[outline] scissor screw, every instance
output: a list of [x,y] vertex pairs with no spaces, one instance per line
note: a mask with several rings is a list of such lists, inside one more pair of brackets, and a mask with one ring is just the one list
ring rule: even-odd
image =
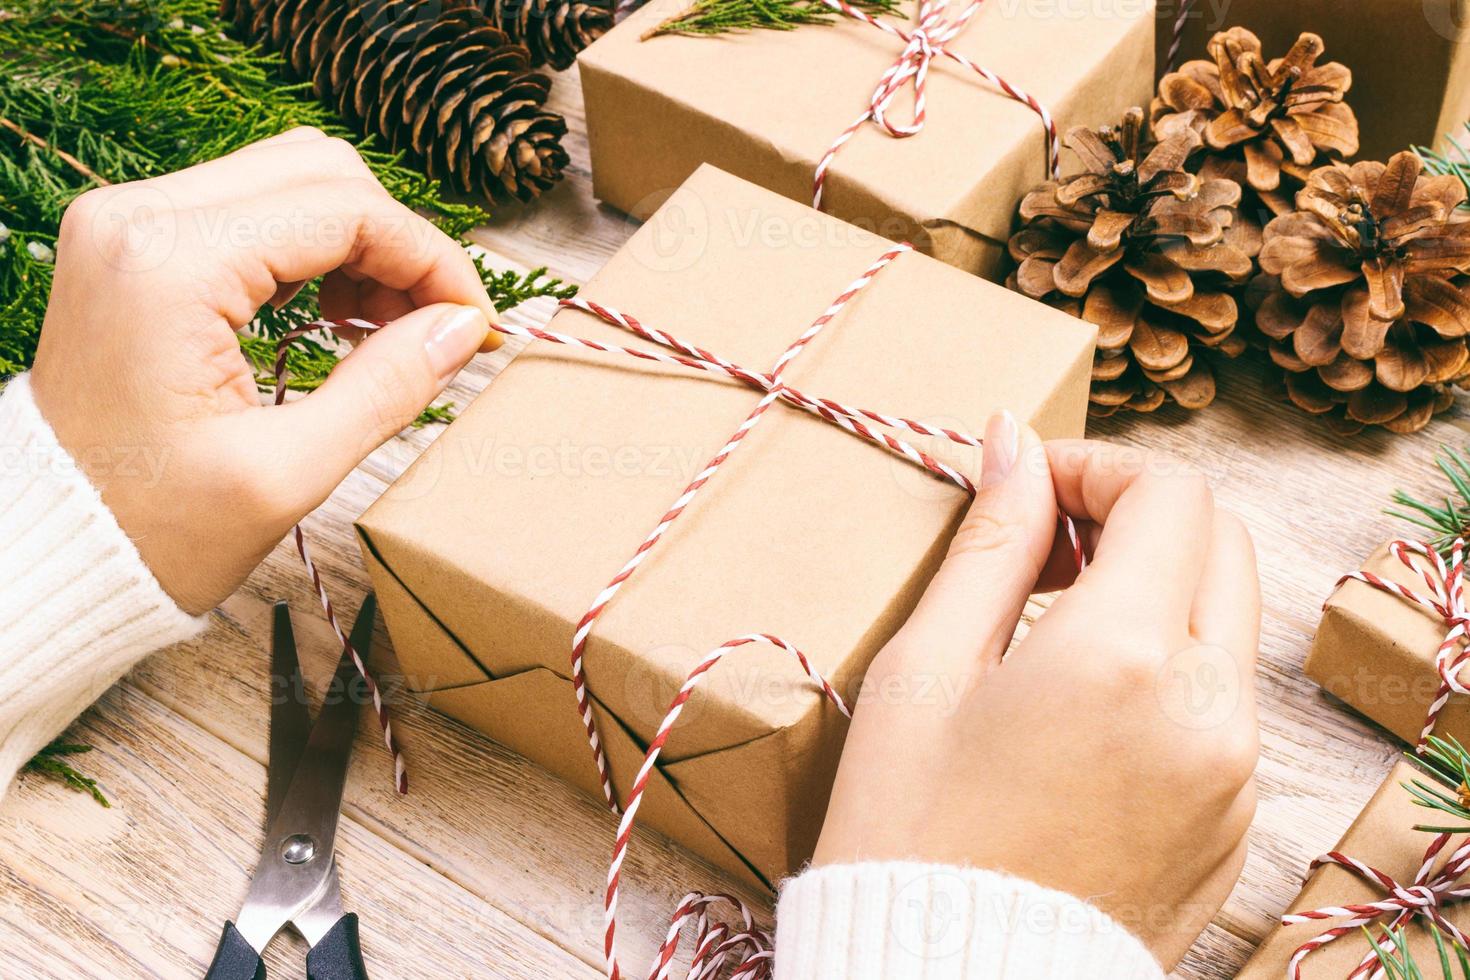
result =
[[288,864],[297,865],[309,862],[314,858],[316,851],[316,843],[313,838],[305,834],[297,834],[289,837],[283,842],[281,854],[283,858]]

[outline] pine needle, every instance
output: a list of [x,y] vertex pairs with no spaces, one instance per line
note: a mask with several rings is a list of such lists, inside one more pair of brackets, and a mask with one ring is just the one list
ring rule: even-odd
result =
[[[294,126],[311,125],[352,141],[388,192],[459,240],[489,217],[480,207],[449,201],[438,184],[343,126],[303,85],[288,82],[280,75],[279,58],[232,39],[217,16],[215,0],[108,0],[85,4],[56,4],[47,0],[10,0],[0,12],[0,383],[31,366],[51,285],[56,237],[62,213],[73,198],[90,188],[151,177],[193,165]],[[276,340],[286,328],[315,320],[316,289],[308,285],[284,310],[264,312],[245,332],[241,347],[264,384]],[[494,304],[501,310],[536,296],[564,297],[575,290],[539,270],[527,275],[492,270],[477,262]],[[294,391],[319,386],[339,357],[331,340],[306,338],[295,344],[288,361]],[[440,405],[420,416],[420,423],[447,420],[451,410]]]
[[[1365,928],[1363,932],[1371,946],[1387,980],[1428,980],[1428,976],[1417,962],[1408,944],[1408,931],[1401,927],[1391,930],[1385,930],[1381,938],[1376,938]],[[1439,978],[1443,980],[1470,980],[1470,953],[1451,942],[1447,942],[1443,932],[1432,922],[1427,927],[1434,944],[1435,957],[1440,967]]]
[[[1446,136],[1446,140],[1453,149],[1453,154],[1442,154],[1422,146],[1414,148],[1414,152],[1423,160],[1428,171],[1435,174],[1452,174],[1460,179],[1470,192],[1470,150],[1462,140],[1451,134]],[[1464,133],[1462,138],[1470,142],[1470,120],[1463,125]],[[1470,199],[1460,206],[1470,209]]]
[[[804,25],[830,23],[843,15],[819,0],[695,0],[684,11],[670,17],[643,35],[644,40],[664,34],[713,35],[757,29],[792,30]],[[893,14],[900,10],[899,0],[855,0],[853,5],[872,15]]]
[[50,743],[26,764],[24,770],[59,780],[74,790],[89,794],[97,803],[105,808],[110,808],[111,804],[99,787],[95,778],[85,776],[67,761],[67,757],[91,752],[91,746],[65,742],[58,739]]
[[1470,536],[1470,461],[1464,453],[1442,445],[1436,457],[1436,466],[1446,478],[1453,492],[1437,504],[1422,501],[1401,490],[1395,490],[1391,499],[1398,509],[1388,509],[1386,513],[1431,533],[1429,544],[1443,555],[1447,556],[1456,538]]

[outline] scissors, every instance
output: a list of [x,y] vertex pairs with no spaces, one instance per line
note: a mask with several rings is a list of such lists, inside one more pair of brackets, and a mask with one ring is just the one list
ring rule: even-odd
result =
[[[286,692],[272,691],[265,842],[237,921],[226,924],[205,980],[266,980],[262,955],[270,941],[289,924],[309,943],[306,964],[308,980],[368,980],[359,945],[358,915],[343,912],[334,847],[346,777],[363,692],[359,675],[345,649],[314,725],[305,702],[302,675],[287,605],[278,601],[273,612],[272,677],[286,680]],[[371,642],[376,605],[374,595],[367,595],[351,632],[351,645],[366,660]]]

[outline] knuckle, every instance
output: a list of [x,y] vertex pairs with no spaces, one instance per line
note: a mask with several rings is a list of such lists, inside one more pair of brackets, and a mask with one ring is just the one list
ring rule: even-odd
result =
[[358,151],[350,142],[340,137],[326,137],[314,144],[316,151],[323,154],[331,165],[339,174],[366,177],[371,173]]
[[425,388],[423,372],[403,359],[397,358],[376,359],[365,373],[364,395],[371,433],[380,442],[395,435],[411,424],[417,416],[418,393]]
[[74,240],[80,235],[89,235],[98,227],[107,227],[108,223],[104,221],[99,221],[111,205],[113,190],[109,188],[95,188],[82,193],[70,203],[63,213],[60,225],[60,238]]
[[297,136],[306,138],[321,139],[327,138],[326,133],[318,127],[310,125],[298,125],[286,131],[285,135]]
[[1256,769],[1260,752],[1260,739],[1257,727],[1252,724],[1237,724],[1229,727],[1221,737],[1213,740],[1214,748],[1212,755],[1213,768],[1224,773],[1227,779],[1238,787],[1248,782]]
[[1216,514],[1216,533],[1222,538],[1222,543],[1239,548],[1245,554],[1254,557],[1254,542],[1248,527],[1243,520],[1230,511],[1218,510]]
[[1090,658],[1094,668],[1104,672],[1119,691],[1130,694],[1154,691],[1158,680],[1159,665],[1167,659],[1160,648],[1148,643],[1137,643],[1116,648],[1111,655],[1100,658]]
[[951,559],[969,555],[981,555],[1007,551],[1024,546],[1026,539],[1025,529],[1019,522],[1004,520],[995,515],[972,507],[955,534],[947,554]]

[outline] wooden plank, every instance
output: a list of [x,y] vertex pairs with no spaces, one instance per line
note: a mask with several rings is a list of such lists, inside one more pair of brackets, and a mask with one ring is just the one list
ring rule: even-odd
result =
[[[392,790],[390,762],[380,743],[371,739],[355,757],[345,809],[355,820],[522,923],[526,929],[551,938],[593,965],[602,963],[603,924],[600,898],[615,827],[604,806],[575,792],[552,775],[408,697],[394,701],[396,731],[407,748],[412,792],[400,798]],[[130,681],[192,722],[211,731],[248,756],[264,762],[269,690],[266,664],[270,603],[280,597],[291,601],[304,670],[320,686],[338,655],[294,553],[282,546],[222,609],[205,638],[148,659],[133,672]],[[763,896],[738,888],[657,834],[638,834],[625,871],[623,947],[634,965],[646,963],[679,898],[691,889],[738,891],[758,906]],[[354,611],[368,586],[349,523],[383,488],[382,482],[359,470],[308,523],[315,557],[339,606]],[[375,656],[391,650],[380,625]]]
[[[74,736],[97,747],[83,762],[107,787],[111,810],[45,779],[24,778],[2,810],[6,846],[0,857],[0,955],[5,977],[202,977],[224,922],[237,914],[263,839],[264,768],[257,763],[126,683],[116,687],[74,729]],[[419,978],[506,976],[551,979],[596,976],[591,968],[388,842],[348,814],[338,839],[344,905],[359,914],[365,958],[376,977]],[[288,935],[271,944],[266,959],[270,976],[283,979],[304,977],[305,943]]]
[[[1251,525],[1259,555],[1267,611],[1258,673],[1263,749],[1258,775],[1261,801],[1242,882],[1176,974],[1191,980],[1231,977],[1296,893],[1307,862],[1335,841],[1382,779],[1398,750],[1382,733],[1327,699],[1300,674],[1302,659],[1331,584],[1381,541],[1406,529],[1378,514],[1393,487],[1436,493],[1431,457],[1437,444],[1463,445],[1469,423],[1462,407],[1412,439],[1376,433],[1340,440],[1304,414],[1261,395],[1261,369],[1239,362],[1226,370],[1219,401],[1203,414],[1167,409],[1153,416],[1120,416],[1093,424],[1092,435],[1185,458],[1213,477],[1218,497]],[[354,865],[405,852],[444,878],[411,917],[432,929],[440,902],[479,900],[511,936],[545,937],[593,966],[601,962],[600,887],[613,828],[602,808],[516,756],[410,702],[400,707],[415,789],[406,800],[390,794],[385,754],[375,742],[364,746],[349,787],[347,816],[363,858],[343,858],[349,879]],[[155,798],[127,805],[132,836],[167,841],[182,814],[197,819],[197,832],[223,835],[233,854],[246,854],[238,812],[195,814],[181,795],[189,780],[166,751],[136,738],[133,700],[161,701],[181,717],[148,722],[222,740],[239,754],[212,748],[210,766],[245,766],[259,783],[266,721],[265,650],[267,600],[287,596],[296,610],[309,674],[322,679],[335,656],[291,552],[281,547],[220,613],[204,640],[151,659],[88,720],[86,734],[105,758],[110,789],[131,788],[137,779],[158,790]],[[21,848],[0,865],[0,962],[25,975],[75,975],[118,963],[118,976],[149,960],[129,936],[163,934],[195,920],[192,901],[222,901],[184,885],[165,891],[138,862],[119,857],[86,803],[31,781],[12,792],[0,820],[44,806],[68,816],[23,821],[50,827],[46,834],[20,834]],[[500,265],[549,266],[552,274],[585,282],[633,231],[631,221],[593,201],[576,70],[557,78],[551,104],[569,118],[572,164],[565,183],[530,207],[502,207],[474,237]],[[433,427],[406,433],[375,453],[307,525],[335,595],[350,610],[366,588],[349,521],[438,434]],[[720,886],[720,876],[654,835],[642,835],[632,851],[624,911],[635,964],[662,931],[662,918],[685,886]],[[515,344],[475,362],[451,388],[450,399],[465,405],[509,359]],[[107,889],[151,896],[147,903],[114,902],[110,919],[80,886],[88,868],[105,868]],[[159,954],[157,975],[189,976],[193,961],[169,959],[182,939]],[[551,304],[542,301],[509,315],[519,322],[542,324]],[[361,877],[352,884],[354,899],[390,906],[391,893],[372,894]],[[46,856],[69,846],[80,852],[72,865]],[[245,808],[253,821],[259,804],[253,795]],[[234,877],[219,889],[238,895]]]

